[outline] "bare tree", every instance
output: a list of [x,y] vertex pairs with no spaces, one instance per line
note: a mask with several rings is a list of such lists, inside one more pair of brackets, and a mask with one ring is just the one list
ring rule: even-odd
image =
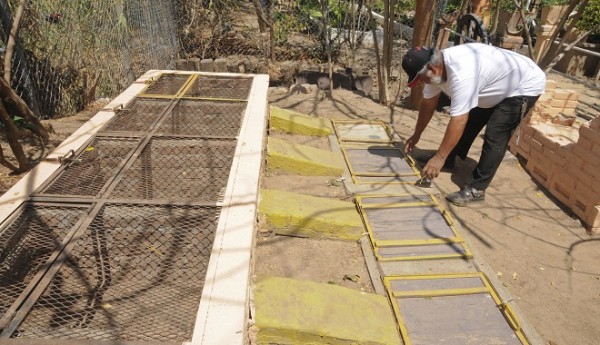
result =
[[[432,18],[434,11],[432,10],[435,5],[435,0],[423,0],[416,2],[415,17],[415,24],[413,38],[413,47],[430,44],[431,33],[432,29]],[[410,103],[411,107],[418,108],[422,99],[422,86],[416,86],[411,90]]]
[[20,131],[14,121],[19,117],[29,124],[28,129],[42,140],[42,146],[48,139],[48,135],[43,127],[35,115],[27,105],[14,91],[10,85],[12,60],[13,52],[17,44],[17,40],[19,27],[27,0],[21,0],[13,21],[8,40],[4,64],[4,78],[0,78],[0,122],[5,129],[7,140],[18,163],[18,167],[11,163],[5,158],[4,153],[0,147],[0,163],[15,172],[19,173],[29,170],[31,165],[26,156],[20,142]]

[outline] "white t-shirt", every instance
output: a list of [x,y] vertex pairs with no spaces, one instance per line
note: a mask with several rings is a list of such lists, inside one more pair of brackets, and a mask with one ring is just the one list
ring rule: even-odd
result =
[[511,51],[479,43],[470,43],[443,49],[442,53],[446,70],[447,81],[439,85],[426,84],[423,92],[424,98],[430,98],[438,94],[442,91],[451,98],[450,115],[453,116],[465,114],[475,107],[488,108],[494,107],[506,98],[516,96],[537,96],[544,93],[546,80],[545,73],[529,58]]

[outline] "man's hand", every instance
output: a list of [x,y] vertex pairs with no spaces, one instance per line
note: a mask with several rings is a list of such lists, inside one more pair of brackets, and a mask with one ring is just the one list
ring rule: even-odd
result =
[[418,136],[414,135],[412,136],[406,140],[404,147],[404,153],[406,154],[412,151],[413,150],[420,139]]
[[433,179],[439,176],[439,174],[444,164],[446,159],[436,153],[427,163],[423,169],[422,172],[422,176],[426,177],[430,179]]

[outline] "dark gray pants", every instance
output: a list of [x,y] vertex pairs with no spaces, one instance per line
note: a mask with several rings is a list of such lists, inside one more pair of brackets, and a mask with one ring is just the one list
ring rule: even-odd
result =
[[473,181],[468,185],[478,190],[485,190],[490,184],[504,157],[510,138],[524,116],[533,107],[539,96],[516,96],[505,99],[493,108],[475,108],[470,111],[468,121],[464,132],[456,146],[447,158],[453,160],[456,156],[466,159],[469,150],[473,142],[482,129],[487,125],[484,136],[484,141],[480,158],[478,164],[472,174]]

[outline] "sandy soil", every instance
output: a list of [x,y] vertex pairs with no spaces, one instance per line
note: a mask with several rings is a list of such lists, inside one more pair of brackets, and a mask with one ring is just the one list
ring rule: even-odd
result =
[[[512,155],[508,155],[488,191],[486,202],[472,207],[446,206],[460,222],[463,234],[468,240],[477,258],[487,263],[514,299],[528,321],[548,344],[561,345],[596,345],[600,332],[600,236],[588,234],[576,217],[566,210],[541,187],[537,185]],[[357,244],[338,241],[321,241],[272,235],[262,223],[256,249],[255,279],[273,275],[331,283],[367,291],[371,290],[360,248]],[[308,94],[290,94],[283,88],[271,89],[269,100],[272,105],[330,118],[353,119],[380,119],[393,123],[395,129],[404,139],[411,135],[416,119],[416,111],[398,108],[393,111],[355,93],[341,90],[334,91],[333,100],[320,98],[314,89]],[[262,186],[337,198],[348,200],[343,190],[331,185],[331,178],[287,176],[274,173],[265,173],[262,180]],[[434,183],[442,195],[455,191],[464,184],[476,162],[481,143],[479,138],[466,161],[458,160],[454,173],[444,172]],[[420,154],[426,154],[437,148],[447,124],[448,115],[436,114],[419,143]],[[286,139],[323,148],[323,141],[319,139],[286,135]],[[359,275],[361,279],[357,282],[343,278],[349,274]]]

